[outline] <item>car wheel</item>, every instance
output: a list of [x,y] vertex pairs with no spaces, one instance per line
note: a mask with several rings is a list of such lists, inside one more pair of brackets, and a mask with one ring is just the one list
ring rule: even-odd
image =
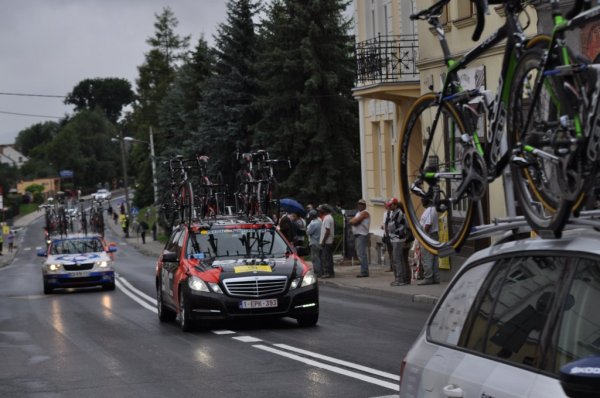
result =
[[182,331],[189,332],[193,331],[193,322],[190,318],[190,312],[188,304],[184,294],[180,287],[179,298],[179,323]]
[[170,322],[175,319],[176,313],[170,309],[166,307],[163,301],[162,294],[162,289],[160,285],[157,288],[157,314],[160,322]]
[[49,284],[44,281],[44,294],[51,294],[53,292],[53,288],[49,286]]
[[297,317],[297,321],[300,326],[305,327],[311,327],[316,325],[318,321],[319,315],[319,313],[315,313],[311,314],[304,315]]

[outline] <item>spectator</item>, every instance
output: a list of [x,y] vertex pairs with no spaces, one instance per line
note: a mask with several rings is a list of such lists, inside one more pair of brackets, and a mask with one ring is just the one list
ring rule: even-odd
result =
[[119,216],[119,223],[123,231],[125,238],[128,238],[129,236],[129,221],[127,216],[125,213],[121,213]]
[[8,248],[9,252],[13,253],[14,245],[15,236],[14,231],[10,230],[10,231],[7,237]]
[[144,221],[142,219],[139,224],[140,228],[140,232],[142,240],[142,242],[144,245],[146,241],[145,239],[146,237],[146,233],[149,228],[148,224]]
[[295,225],[295,234],[293,238],[295,242],[293,242],[296,247],[304,246],[304,238],[306,235],[306,223],[304,219],[299,215],[295,213],[289,214],[290,219]]
[[[0,255],[3,255],[3,246],[4,238],[3,233],[4,232],[0,231]],[[1,229],[1,225],[0,227]]]
[[321,264],[323,272],[322,278],[331,278],[335,277],[333,258],[334,228],[334,221],[331,213],[332,211],[328,204],[321,204],[317,208],[321,222],[321,232],[319,240],[322,249],[321,254]]
[[297,231],[297,225],[292,218],[291,214],[285,213],[280,217],[278,226],[280,231],[291,244],[295,244],[295,240]]
[[157,222],[155,221],[152,226],[152,233],[153,241],[156,241],[157,239]]
[[381,226],[383,233],[382,243],[385,245],[389,260],[389,267],[385,272],[389,272],[393,271],[393,248],[391,242],[389,233],[387,230],[386,226],[388,222],[391,218],[392,212],[389,206],[390,202],[385,202],[385,212],[383,218],[383,222]]
[[366,209],[366,202],[364,199],[360,199],[357,204],[358,210],[354,217],[348,222],[350,223],[355,240],[355,248],[360,264],[360,272],[356,277],[368,277],[369,273],[368,252],[367,254],[369,239],[370,215]]
[[[424,277],[424,279],[417,284],[419,285],[440,284],[438,257],[424,248],[421,248],[422,262]],[[438,230],[439,232],[438,219],[438,215],[436,210],[429,199],[423,198],[422,201],[423,206],[426,208],[421,217],[420,222],[424,230],[432,239],[437,240],[439,239]]]
[[389,202],[389,207],[392,212],[391,216],[386,225],[386,229],[390,237],[392,246],[393,258],[392,267],[393,267],[395,279],[391,282],[391,286],[401,286],[410,284],[411,280],[411,271],[408,262],[407,231],[407,226],[404,213],[400,207],[401,205],[397,198],[391,198]]
[[323,274],[321,263],[321,246],[319,241],[321,232],[321,221],[316,210],[311,210],[308,214],[309,223],[307,227],[307,233],[309,241],[310,253],[311,260],[313,265],[313,270],[317,277],[321,277]]

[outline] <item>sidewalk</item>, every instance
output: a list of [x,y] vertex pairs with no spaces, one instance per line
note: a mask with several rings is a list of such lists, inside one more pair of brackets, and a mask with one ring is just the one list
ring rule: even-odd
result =
[[[38,218],[43,216],[45,214],[41,211],[35,211],[26,215],[15,218],[11,229],[16,230],[16,235],[14,244],[14,248],[13,252],[8,252],[8,246],[5,239],[3,246],[2,256],[0,256],[0,268],[10,264],[18,252],[20,248],[21,242],[21,229],[27,226],[31,223]],[[40,239],[39,246],[44,246],[43,238],[43,234],[40,229]]]
[[[349,265],[335,264],[335,278],[325,279],[320,279],[319,284],[325,286],[332,286],[349,289],[357,289],[367,293],[382,296],[395,297],[416,302],[431,303],[435,303],[447,287],[448,282],[443,282],[439,284],[421,286],[417,285],[417,281],[413,281],[410,285],[400,286],[389,286],[394,279],[393,272],[386,272],[387,266],[375,265],[370,265],[370,276],[366,278],[357,278],[356,276],[359,272],[360,265]],[[142,244],[140,237],[136,237],[134,232],[130,232],[131,237],[126,239],[122,237],[123,233],[119,226],[110,220],[107,224],[113,232],[129,245],[134,247],[143,254],[157,258],[164,248],[164,244],[152,240],[151,233],[147,233],[146,240],[146,244]]]

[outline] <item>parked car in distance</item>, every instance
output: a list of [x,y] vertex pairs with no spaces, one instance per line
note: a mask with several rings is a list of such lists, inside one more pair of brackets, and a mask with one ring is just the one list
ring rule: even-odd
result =
[[600,392],[599,382],[600,367],[567,366],[586,357],[600,356],[600,314],[596,307],[600,301],[600,233],[592,229],[565,231],[561,239],[525,239],[494,245],[471,256],[458,272],[433,310],[423,330],[403,360],[400,373],[400,396],[404,398],[427,397],[567,397],[561,385],[561,377],[571,397],[588,397],[584,390]]
[[95,200],[110,200],[111,198],[111,193],[109,190],[105,189],[100,189],[93,193],[92,195],[92,199]]
[[156,272],[156,282],[158,317],[162,323],[178,318],[181,329],[185,331],[193,330],[195,322],[237,318],[278,317],[293,317],[302,326],[312,326],[317,323],[319,314],[319,297],[316,276],[291,245],[283,237],[269,218],[240,219],[233,216],[221,216],[207,224],[181,225],[174,230],[157,263]]
[[115,290],[115,280],[113,262],[113,253],[117,251],[116,243],[107,244],[101,236],[76,234],[71,236],[61,237],[50,237],[46,250],[40,247],[36,249],[38,256],[45,257],[42,267],[44,294],[50,294],[55,288],[69,288],[78,287],[101,286],[106,290]]

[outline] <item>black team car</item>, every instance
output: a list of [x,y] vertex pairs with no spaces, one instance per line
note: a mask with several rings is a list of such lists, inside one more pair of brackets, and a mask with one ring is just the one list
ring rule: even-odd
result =
[[210,222],[179,226],[175,228],[156,266],[156,282],[158,317],[163,323],[177,319],[183,331],[190,331],[200,321],[240,318],[273,317],[293,317],[302,326],[313,326],[318,322],[319,310],[319,299],[317,279],[313,272],[276,228],[272,220],[268,218],[255,218],[247,220],[229,216],[222,216]]

